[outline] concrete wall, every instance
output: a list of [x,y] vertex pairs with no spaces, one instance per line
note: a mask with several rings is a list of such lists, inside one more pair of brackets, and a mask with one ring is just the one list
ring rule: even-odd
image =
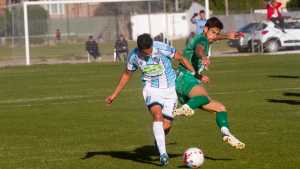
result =
[[159,13],[161,14],[140,15],[136,15],[131,17],[132,31],[132,38],[136,40],[137,36],[143,33],[150,33],[153,37],[161,33],[162,33],[166,34],[168,39],[175,39],[187,37],[190,31],[189,28],[188,21],[186,13],[181,13],[165,14]]

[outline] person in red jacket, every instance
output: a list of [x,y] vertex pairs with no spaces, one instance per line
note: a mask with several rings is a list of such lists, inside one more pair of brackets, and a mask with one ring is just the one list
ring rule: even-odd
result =
[[278,0],[272,0],[268,3],[267,8],[267,15],[268,19],[272,21],[272,22],[280,27],[285,34],[284,25],[284,18],[283,18],[281,13],[280,12],[280,8],[282,7],[282,3],[278,2],[276,1]]

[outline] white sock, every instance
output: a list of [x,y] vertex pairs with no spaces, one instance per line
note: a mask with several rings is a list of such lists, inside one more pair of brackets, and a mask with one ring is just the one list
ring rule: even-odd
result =
[[163,122],[159,121],[154,121],[153,124],[153,131],[156,142],[159,150],[160,154],[161,155],[165,153],[166,153],[165,136],[164,130],[163,127]]
[[221,132],[223,136],[226,135],[231,135],[230,130],[226,127],[221,127]]

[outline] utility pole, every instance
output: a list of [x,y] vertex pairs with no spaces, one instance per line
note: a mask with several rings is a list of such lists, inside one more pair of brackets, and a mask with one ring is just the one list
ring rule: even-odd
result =
[[209,0],[205,0],[205,11],[206,19],[210,18],[209,4]]
[[180,0],[175,0],[175,12],[178,12],[179,8],[179,2],[178,1]]
[[225,1],[224,5],[225,3],[225,15],[228,16],[229,14],[229,7],[228,0],[223,0]]
[[163,7],[165,18],[165,26],[164,35],[164,39],[167,38],[168,38],[168,20],[167,9],[167,5],[166,0],[163,0]]

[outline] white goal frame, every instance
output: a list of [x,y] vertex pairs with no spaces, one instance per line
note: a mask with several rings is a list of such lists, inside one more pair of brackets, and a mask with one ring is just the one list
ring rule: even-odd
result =
[[113,3],[122,2],[131,2],[154,1],[159,1],[157,0],[55,0],[53,1],[23,1],[24,22],[25,44],[25,49],[26,65],[31,65],[30,58],[30,45],[29,34],[28,15],[28,6],[36,5],[40,5],[59,4],[72,4],[91,3],[102,3],[115,2]]

